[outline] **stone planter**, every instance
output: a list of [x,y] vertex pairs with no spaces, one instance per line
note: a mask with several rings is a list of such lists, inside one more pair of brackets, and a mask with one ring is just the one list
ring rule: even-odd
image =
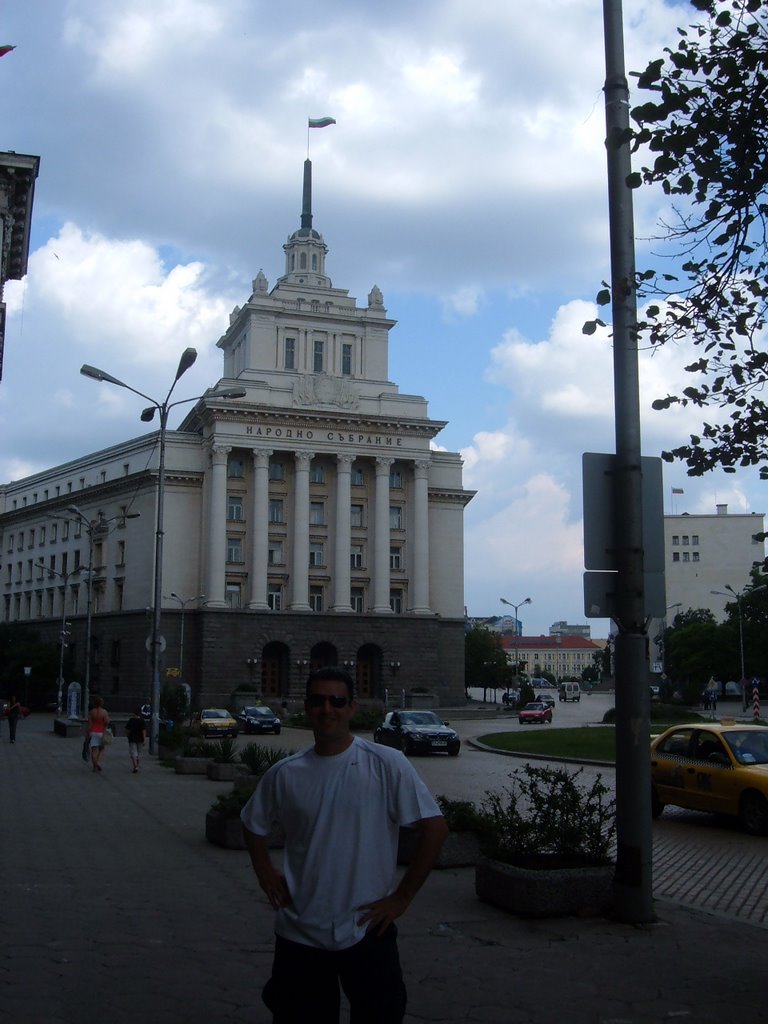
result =
[[240,774],[240,766],[236,763],[218,763],[214,761],[208,761],[206,770],[208,778],[214,781],[234,781]]
[[179,774],[184,774],[207,775],[207,769],[210,759],[202,757],[193,757],[180,755],[175,758],[175,771]]
[[[210,811],[206,814],[205,825],[206,839],[213,844],[229,849],[246,850],[246,844],[243,835],[242,825],[239,817],[229,817],[215,811]],[[276,829],[269,835],[267,844],[269,849],[282,849],[284,844],[284,834]]]
[[612,864],[588,867],[545,867],[538,869],[520,867],[481,857],[475,868],[475,890],[478,898],[514,914],[530,917],[601,916],[612,909],[613,902],[613,879],[616,866]]
[[[435,865],[436,869],[463,867],[476,865],[480,859],[480,842],[476,833],[468,831],[451,831],[448,835]],[[406,865],[410,863],[417,841],[418,833],[416,829],[402,827],[399,835],[397,861],[399,865]]]

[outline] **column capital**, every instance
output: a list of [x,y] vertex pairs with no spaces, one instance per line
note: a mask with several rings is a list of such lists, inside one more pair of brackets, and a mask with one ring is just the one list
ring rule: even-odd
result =
[[226,464],[227,458],[233,449],[229,446],[214,443],[210,445],[209,452],[210,458],[213,464],[216,465]]
[[269,459],[273,453],[273,449],[253,448],[252,453],[253,463],[256,468],[265,468],[269,464]]
[[353,463],[355,460],[356,456],[348,454],[338,453],[336,456],[338,468],[338,472],[349,472]]
[[395,458],[379,456],[375,459],[377,475],[382,475],[389,472],[389,470],[395,461]]
[[315,452],[297,451],[295,454],[295,459],[298,469],[303,470],[308,470],[311,462],[315,456]]
[[414,471],[416,477],[427,477],[431,464],[431,460],[427,459],[418,459],[414,461]]

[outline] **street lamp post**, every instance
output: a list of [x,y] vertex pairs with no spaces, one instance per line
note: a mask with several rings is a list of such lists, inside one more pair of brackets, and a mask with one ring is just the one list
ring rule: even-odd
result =
[[179,652],[179,676],[183,682],[183,661],[184,639],[184,621],[186,605],[199,600],[205,600],[205,594],[198,595],[184,599],[180,597],[177,593],[171,591],[170,598],[174,599],[179,602],[181,610],[180,637]]
[[66,610],[67,585],[70,578],[80,573],[82,567],[78,566],[70,572],[62,572],[45,566],[42,557],[37,564],[51,576],[57,576],[63,579],[62,596],[62,607],[60,637],[60,657],[57,696],[57,715],[61,716],[63,709],[64,659],[64,653],[67,646],[66,641],[70,634],[67,628]]
[[741,675],[740,684],[743,688],[746,680],[743,632],[742,605],[742,599],[764,590],[768,589],[768,585],[764,585],[736,592],[732,586],[726,583],[724,592],[715,590],[709,591],[714,595],[724,596],[730,598],[735,598],[737,602],[739,625],[739,633],[740,655]]
[[[153,600],[152,630],[150,639],[152,671],[150,745],[150,754],[157,754],[159,745],[160,679],[160,659],[165,640],[160,634],[162,594],[165,476],[165,451],[168,416],[171,409],[178,405],[199,400],[206,396],[200,395],[174,402],[168,402],[178,380],[194,363],[197,357],[196,349],[189,347],[182,353],[174,379],[163,402],[154,399],[104,371],[86,364],[81,367],[80,373],[94,380],[107,382],[130,391],[152,403],[140,413],[142,422],[152,422],[157,411],[159,418],[158,471]],[[210,398],[241,398],[247,393],[242,388],[211,392]]]
[[524,605],[532,603],[532,599],[529,597],[518,603],[511,602],[504,598],[500,599],[501,603],[514,608],[515,619],[514,640],[514,649],[515,665],[514,669],[515,689],[520,693],[519,676],[519,646],[518,615],[518,609]]

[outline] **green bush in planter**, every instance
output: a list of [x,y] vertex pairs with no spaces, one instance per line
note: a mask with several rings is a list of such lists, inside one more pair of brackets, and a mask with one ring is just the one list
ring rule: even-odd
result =
[[275,763],[291,755],[293,751],[280,748],[273,748],[250,743],[240,753],[240,760],[256,778],[240,780],[231,791],[218,797],[210,809],[209,813],[220,814],[228,818],[237,818],[258,784],[260,777]]
[[481,834],[485,826],[485,820],[472,801],[450,799],[442,795],[437,795],[436,801],[451,832],[474,832]]
[[254,778],[248,784],[242,783],[228,793],[220,795],[211,807],[209,813],[218,814],[226,818],[234,819],[239,817],[242,809],[250,798],[259,780]]
[[238,760],[238,753],[236,741],[231,737],[223,737],[212,743],[207,745],[210,749],[212,758],[215,763],[222,764],[235,764]]
[[181,751],[182,756],[187,757],[192,757],[211,758],[213,755],[213,751],[215,744],[207,742],[194,735],[189,735],[185,737],[185,741]]
[[554,768],[527,765],[511,774],[512,786],[501,793],[488,791],[480,807],[482,847],[485,855],[502,862],[532,868],[553,866],[582,866],[608,864],[615,832],[615,803],[599,774],[590,786],[580,781],[584,768],[571,772],[563,767]]
[[240,761],[247,769],[250,775],[262,776],[272,765],[294,753],[294,751],[281,748],[268,747],[254,743],[249,743],[240,751]]

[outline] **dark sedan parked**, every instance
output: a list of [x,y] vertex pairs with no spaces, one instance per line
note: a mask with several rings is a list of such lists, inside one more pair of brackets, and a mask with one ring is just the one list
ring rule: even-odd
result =
[[281,733],[281,721],[269,707],[263,706],[251,706],[242,708],[236,716],[237,721],[242,725],[244,732],[248,734],[272,732],[277,735]]
[[458,734],[439,718],[432,710],[402,711],[388,712],[383,723],[375,730],[374,741],[401,750],[406,754],[441,752],[446,752],[453,757],[459,754],[461,743]]

